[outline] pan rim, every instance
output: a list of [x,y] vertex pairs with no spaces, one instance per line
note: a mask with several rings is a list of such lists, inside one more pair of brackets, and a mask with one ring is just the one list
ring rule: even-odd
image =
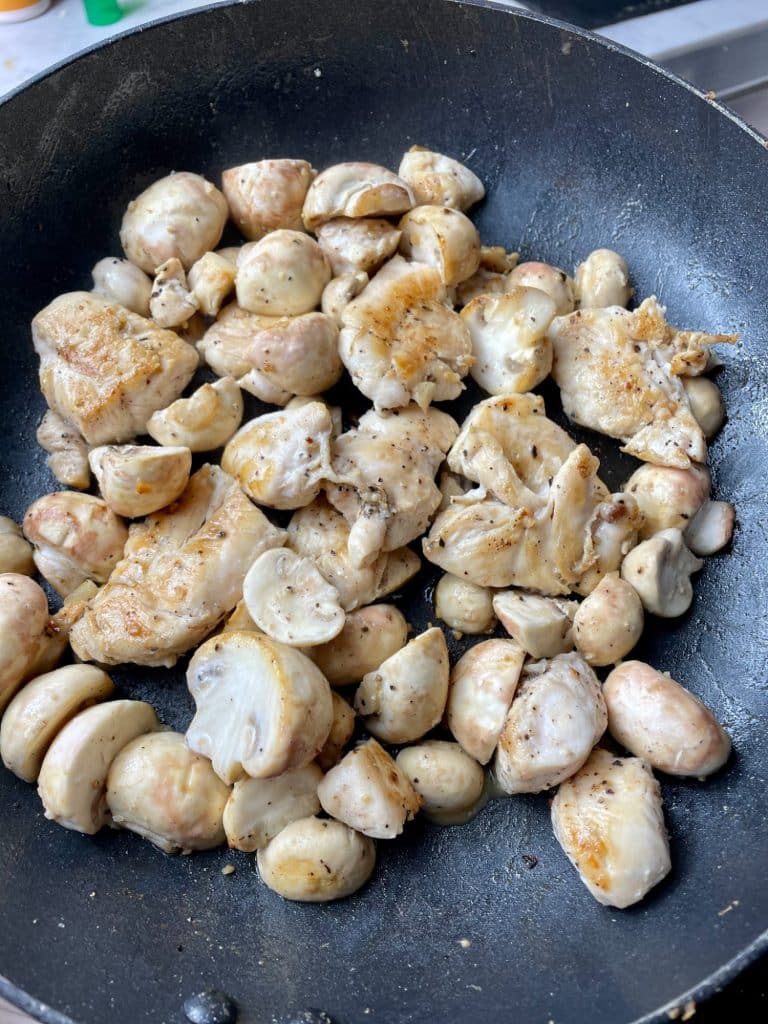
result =
[[[640,53],[591,31],[543,14],[508,5],[504,0],[442,0],[456,5],[491,10],[524,20],[542,23],[576,38],[599,44],[606,49],[635,61],[654,73],[680,87],[716,110],[752,138],[764,152],[768,153],[768,139],[714,97]],[[696,984],[661,1006],[626,1024],[669,1024],[670,1012],[683,1007],[691,1001],[700,1006],[733,981],[748,967],[768,952],[768,927],[732,958]],[[107,49],[127,38],[182,19],[207,14],[216,9],[244,6],[259,2],[259,0],[218,0],[193,9],[167,15],[127,29],[75,52],[28,79],[0,98],[0,109],[20,95],[68,66],[93,53]],[[75,1020],[35,997],[0,973],[0,996],[42,1024],[79,1024]]]

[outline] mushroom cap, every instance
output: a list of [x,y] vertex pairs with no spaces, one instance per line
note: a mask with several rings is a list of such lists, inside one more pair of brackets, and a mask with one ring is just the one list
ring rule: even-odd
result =
[[150,317],[150,298],[152,290],[152,280],[143,270],[128,260],[116,257],[105,257],[97,262],[91,270],[95,293],[115,302],[141,316]]
[[170,504],[180,496],[188,483],[192,462],[191,452],[189,447],[122,445],[118,446],[102,446],[92,449],[89,455],[89,462],[104,499],[109,507],[117,514],[133,518],[148,515]]
[[465,813],[478,805],[483,794],[485,779],[481,766],[456,743],[439,740],[428,740],[418,745],[407,747],[400,751],[396,759],[397,766],[406,774],[422,801],[422,811],[428,819],[444,824],[461,823],[466,820]]
[[237,301],[242,308],[263,316],[295,316],[310,312],[319,305],[323,289],[331,278],[331,270],[324,252],[315,240],[305,233],[280,229],[265,236],[259,241],[246,244],[240,251],[237,262],[236,279]]
[[205,383],[187,398],[179,398],[169,406],[152,414],[147,423],[147,431],[159,444],[168,446],[182,445],[194,452],[209,451],[224,446],[237,430],[242,420],[244,407],[241,389],[233,378],[225,377],[213,383]]
[[256,240],[277,229],[301,230],[303,226],[301,214],[307,190],[317,172],[307,161],[294,159],[268,159],[248,163],[225,170],[222,175],[222,188],[228,203],[232,219],[244,236],[250,240]]
[[0,516],[0,574],[11,573],[32,576],[35,571],[32,548],[23,535],[21,527],[13,520],[4,516]]
[[45,632],[50,620],[46,594],[38,584],[26,575],[15,573],[1,573],[0,578],[0,715],[21,684],[36,667],[36,661],[46,638]]
[[546,293],[555,303],[555,316],[571,314],[575,307],[574,283],[565,271],[545,263],[537,262],[524,262],[515,266],[509,274],[508,280],[511,287],[521,287],[537,289]]
[[480,238],[476,227],[464,214],[448,206],[423,205],[415,207],[401,218],[398,227],[402,234],[400,241],[400,251],[410,259],[433,266],[439,273],[444,284],[452,287],[471,277],[478,269],[480,262]]
[[318,813],[321,809],[316,789],[324,774],[314,762],[302,767],[270,779],[242,778],[235,783],[224,809],[223,822],[229,846],[245,852],[253,852],[264,848],[281,830],[294,821]]
[[676,528],[684,530],[710,495],[711,479],[707,466],[694,465],[686,469],[648,464],[644,464],[637,469],[626,482],[623,489],[634,498],[643,515],[639,536],[642,541],[665,529]]
[[343,686],[358,683],[367,673],[375,670],[389,657],[406,645],[408,632],[406,620],[402,614],[393,604],[374,604],[348,612],[342,630],[332,641],[308,650],[307,654],[322,671],[332,686]]
[[336,217],[385,217],[403,213],[414,205],[414,198],[410,188],[402,179],[382,166],[364,162],[345,162],[327,168],[318,175],[309,187],[301,215],[305,226],[309,231]]
[[323,313],[331,317],[338,326],[342,325],[344,310],[349,303],[360,294],[369,282],[369,274],[359,271],[352,273],[345,273],[333,278],[324,288],[321,298],[321,309]]
[[446,572],[438,581],[434,594],[435,614],[451,628],[466,634],[481,634],[491,629],[495,623],[491,590],[480,586]]
[[466,210],[484,197],[485,189],[480,179],[467,167],[455,159],[440,153],[415,145],[403,155],[397,174],[411,187],[417,204],[433,204]]
[[665,529],[639,544],[628,553],[621,564],[621,576],[638,594],[645,610],[661,617],[670,618],[682,615],[691,605],[693,598],[693,590],[690,578],[691,574],[701,569],[704,563],[686,547],[680,529]]
[[635,647],[642,633],[644,622],[644,616],[642,602],[633,587],[615,572],[605,575],[597,586],[576,609],[573,621],[573,636],[576,647],[589,664],[599,667],[616,663],[622,659]]
[[576,268],[574,279],[574,288],[578,306],[582,308],[626,307],[634,291],[629,284],[629,273],[627,263],[621,255],[612,250],[603,248],[595,250]]

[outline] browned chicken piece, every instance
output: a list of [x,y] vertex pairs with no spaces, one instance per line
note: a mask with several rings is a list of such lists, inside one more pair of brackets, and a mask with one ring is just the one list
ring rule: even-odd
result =
[[32,326],[34,346],[40,358],[40,380],[43,393],[51,409],[74,426],[88,444],[97,445],[128,440],[145,432],[146,423],[153,412],[166,406],[178,396],[191,378],[199,362],[195,350],[171,331],[159,328],[152,321],[90,293],[74,292],[59,296],[34,318]]
[[129,662],[152,666],[172,666],[180,655],[200,643],[240,600],[244,576],[254,559],[264,550],[281,545],[286,534],[273,526],[242,492],[235,480],[218,467],[205,464],[193,477],[177,502],[143,522],[131,526],[123,560],[118,563],[106,585],[95,596],[71,631],[70,641],[78,657],[106,664]]
[[709,346],[720,343],[735,343],[737,335],[713,335],[696,331],[679,331],[665,320],[665,309],[651,296],[632,313],[618,307],[583,309],[554,320],[548,332],[554,346],[553,378],[560,388],[564,410],[573,421],[624,441],[623,451],[651,463],[687,468],[692,463],[706,463],[707,449],[704,432],[693,414],[683,379],[704,373],[709,359]]
[[64,486],[83,490],[89,486],[91,478],[88,455],[88,447],[75,428],[55,412],[48,410],[38,428],[36,436],[38,443],[49,455],[46,462],[53,476]]

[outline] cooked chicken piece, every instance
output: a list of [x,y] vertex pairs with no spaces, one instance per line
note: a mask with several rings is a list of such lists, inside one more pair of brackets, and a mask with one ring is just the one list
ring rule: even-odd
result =
[[341,275],[332,279],[324,289],[321,299],[321,309],[323,313],[331,317],[338,326],[342,327],[343,312],[347,305],[362,292],[369,282],[368,274],[361,272],[356,272]]
[[268,159],[242,165],[225,170],[222,175],[222,187],[234,222],[245,237],[250,240],[257,240],[272,231],[279,229],[301,230],[303,226],[301,212],[308,188],[317,173],[305,160],[283,159]]
[[288,825],[302,818],[316,814],[320,811],[320,802],[317,796],[317,787],[323,776],[321,769],[313,762],[301,768],[292,770],[270,779],[242,778],[235,783],[224,810],[223,822],[229,846],[249,853],[263,848]]
[[647,764],[636,758],[617,758],[607,750],[597,749],[576,775],[561,786],[552,804],[552,820],[555,836],[585,885],[599,903],[621,909],[640,901],[670,870],[671,866],[668,841],[663,816],[660,788]]
[[35,572],[32,548],[23,535],[21,528],[12,519],[0,515],[0,574],[10,573],[33,576]]
[[402,157],[398,174],[411,187],[417,204],[432,204],[450,207],[464,211],[485,197],[485,189],[479,178],[468,168],[455,159],[419,146],[414,146]]
[[446,721],[452,734],[469,754],[482,764],[486,764],[492,757],[516,691],[525,658],[525,652],[515,640],[491,639],[475,645],[462,655],[451,671]]
[[397,255],[379,271],[359,296],[347,305],[342,316],[343,324],[339,340],[340,355],[356,386],[381,410],[407,406],[413,399],[424,408],[432,402],[456,398],[464,388],[462,381],[472,364],[471,339],[466,325],[446,304],[445,288],[436,270],[423,264],[407,262]]
[[150,299],[150,315],[157,325],[164,328],[174,328],[185,324],[197,311],[199,307],[198,301],[191,293],[188,285],[186,273],[180,261],[175,256],[160,265],[156,271]]
[[337,438],[333,447],[333,482],[326,486],[328,499],[345,517],[351,528],[349,552],[354,564],[363,566],[376,559],[382,551],[392,551],[405,545],[423,533],[442,499],[433,477],[458,433],[458,426],[449,415],[434,409],[423,410],[412,403],[406,408],[387,413],[370,410],[362,416],[357,426]]
[[230,377],[224,377],[214,383],[205,383],[188,397],[178,399],[167,407],[154,413],[148,420],[146,430],[160,445],[183,446],[194,452],[210,451],[221,447],[227,443],[240,426],[244,408],[242,395],[239,385]]
[[401,612],[394,605],[380,604],[357,609],[348,613],[342,631],[329,643],[308,649],[305,653],[316,663],[333,687],[359,683],[366,674],[375,670],[387,659],[406,645],[408,631],[407,624]]
[[484,294],[474,299],[462,310],[461,317],[469,329],[475,361],[470,370],[473,379],[488,393],[495,395],[529,391],[546,378],[552,368],[552,344],[546,333],[555,315],[555,303],[548,295],[536,288],[516,287],[502,295]]
[[330,264],[334,276],[363,272],[367,274],[373,273],[390,257],[396,252],[401,238],[401,231],[385,220],[373,218],[355,218],[339,217],[317,227],[317,239]]
[[621,255],[609,249],[599,249],[590,253],[586,260],[576,268],[574,282],[576,299],[580,308],[627,306],[634,290],[629,284],[629,273],[627,263]]
[[48,409],[38,428],[36,436],[39,444],[49,455],[46,462],[53,476],[64,486],[79,489],[87,489],[90,483],[89,456],[88,447],[75,428],[56,413]]
[[400,252],[410,259],[434,267],[447,287],[453,287],[471,277],[478,269],[480,261],[480,238],[476,227],[464,214],[448,206],[423,205],[415,207],[401,218],[398,227],[402,233]]
[[707,439],[714,437],[723,426],[726,416],[722,395],[717,385],[709,379],[704,377],[683,378],[683,383],[692,413]]
[[214,252],[207,252],[191,267],[188,277],[189,288],[193,299],[202,313],[208,316],[216,316],[227,298],[234,289],[236,272],[231,262],[222,254]]
[[493,609],[491,591],[446,572],[435,586],[434,597],[435,614],[452,629],[465,634],[479,634],[491,631],[496,621]]
[[323,250],[313,238],[300,231],[277,230],[263,237],[260,241],[249,243],[242,247],[237,259],[236,288],[238,305],[247,310],[265,316],[294,316],[308,313],[319,305],[323,289],[331,278],[331,270]]
[[34,501],[25,514],[23,526],[26,537],[34,546],[33,558],[39,571],[61,596],[65,597],[87,579],[104,584],[120,560],[128,537],[126,525],[101,498],[70,491],[61,491],[46,495]]
[[589,664],[596,666],[615,664],[625,657],[637,644],[642,634],[644,619],[642,602],[634,588],[614,572],[607,574],[578,607],[573,620],[573,635],[577,649]]
[[286,533],[276,528],[253,506],[233,479],[216,466],[205,465],[192,476],[185,491],[174,505],[131,527],[124,557],[71,631],[70,641],[79,658],[110,664],[129,662],[146,665],[173,666],[179,656],[203,640],[240,598],[245,574],[252,561],[264,550],[281,545]]
[[338,329],[333,319],[321,313],[310,313],[296,317],[263,317],[249,312],[232,303],[223,310],[216,323],[212,325],[198,345],[199,352],[217,375],[235,377],[240,387],[264,401],[284,406],[293,395],[316,396],[337,383],[343,369],[338,353]]
[[401,750],[396,759],[396,764],[405,774],[422,800],[422,811],[429,820],[442,825],[464,824],[481,808],[485,779],[482,768],[456,743],[437,740],[430,740]]
[[527,665],[500,736],[494,762],[495,777],[503,791],[510,794],[539,792],[559,784],[579,770],[606,729],[607,712],[599,681],[590,666],[577,654],[562,654],[550,660]]
[[370,733],[387,743],[405,743],[420,739],[441,720],[447,702],[449,679],[449,657],[444,635],[439,628],[433,627],[416,637],[382,663],[376,670],[364,676],[355,695],[354,707]]
[[621,576],[638,594],[646,611],[667,618],[681,616],[690,606],[693,599],[693,589],[690,576],[702,568],[704,563],[691,552],[686,545],[681,531],[673,528],[660,531],[628,553],[621,565]]
[[364,567],[354,565],[349,552],[350,529],[343,516],[320,497],[293,516],[289,525],[287,545],[300,554],[312,559],[326,580],[335,586],[339,594],[342,607],[347,611],[369,604],[397,590],[420,569],[420,560],[408,547],[382,554],[372,563]]
[[278,509],[294,509],[308,505],[319,493],[323,481],[335,478],[331,463],[331,440],[334,430],[330,409],[321,401],[312,401],[307,404],[259,416],[244,425],[225,447],[221,462],[222,468],[236,478],[245,492],[257,503]]
[[711,478],[706,466],[693,465],[686,469],[645,464],[635,471],[623,487],[635,499],[643,516],[643,520],[639,532],[640,539],[644,540],[663,530],[673,528],[684,530],[710,496]]
[[91,271],[94,285],[93,293],[118,304],[143,317],[150,317],[150,298],[152,290],[152,280],[144,271],[128,260],[114,257],[106,257],[96,263]]
[[345,756],[340,763],[330,770],[318,786],[318,795],[324,811],[332,817],[372,838],[393,839],[402,832],[406,822],[414,817],[422,801],[408,778],[391,757],[375,740],[371,739],[361,744]]
[[206,252],[215,249],[221,237],[228,215],[227,201],[219,190],[199,175],[187,172],[179,172],[167,176],[153,183],[136,199],[129,203],[123,218],[120,234],[121,245],[131,262],[150,274],[171,257],[178,258],[186,270]]
[[194,653],[187,671],[187,685],[196,705],[196,712],[187,732],[187,743],[192,750],[209,758],[217,775],[226,783],[232,783],[246,775],[256,778],[271,778],[310,763],[322,749],[330,732],[333,718],[332,696],[328,683],[314,664],[299,651],[257,633],[232,631],[210,638]]
[[679,331],[666,322],[664,309],[653,296],[632,313],[617,307],[581,310],[553,322],[548,333],[554,344],[553,378],[559,386],[564,410],[572,420],[625,442],[622,450],[644,461],[683,468],[706,461],[707,451],[704,435],[693,414],[681,377],[698,375],[706,369],[709,345],[735,342],[735,335],[711,335],[701,332]]
[[308,189],[302,212],[303,223],[308,230],[314,230],[321,224],[338,217],[384,217],[404,213],[414,205],[413,195],[407,184],[395,174],[381,166],[363,162],[346,162],[329,167],[318,175]]
[[527,654],[536,659],[551,658],[574,649],[573,627],[574,616],[578,606],[575,601],[544,597],[523,591],[509,591],[496,594],[493,599],[493,608],[505,629]]
[[40,664],[41,657],[45,657],[50,638],[51,626],[47,597],[41,587],[26,575],[11,572],[0,574],[0,716],[23,682],[53,666],[49,664],[44,667]]
[[74,426],[88,444],[94,445],[125,441],[145,432],[146,423],[152,412],[167,405],[179,395],[191,378],[199,362],[195,351],[175,334],[117,305],[85,292],[75,292],[59,296],[34,318],[32,325],[33,342],[40,359],[40,382],[43,393],[51,409]]
[[702,506],[684,532],[684,539],[687,546],[694,554],[702,557],[715,554],[727,545],[732,538],[735,522],[735,507],[727,502],[707,500]]
[[170,504],[179,497],[187,485],[190,473],[192,460],[190,449],[186,447],[170,447],[126,445],[97,447],[90,452],[89,460],[103,497],[109,507],[118,515],[134,518],[148,515]]
[[575,309],[574,283],[565,271],[545,263],[535,262],[525,262],[514,267],[509,275],[509,282],[511,286],[539,289],[547,294],[555,304],[555,315],[560,316],[570,314]]
[[335,690],[332,694],[333,706],[333,719],[331,729],[325,744],[317,757],[316,762],[325,773],[339,763],[343,755],[344,748],[350,740],[354,732],[356,719],[355,711]]

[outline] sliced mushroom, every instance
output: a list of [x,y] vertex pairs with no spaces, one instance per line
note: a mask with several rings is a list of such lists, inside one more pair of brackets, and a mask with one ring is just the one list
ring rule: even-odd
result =
[[96,263],[92,269],[93,287],[94,292],[122,306],[143,317],[150,317],[150,298],[152,290],[152,280],[143,270],[128,260],[114,257],[106,257]]
[[395,174],[381,166],[362,162],[346,162],[329,167],[318,175],[308,189],[302,212],[303,223],[308,230],[314,230],[321,224],[337,217],[385,217],[403,213],[414,205],[413,195],[407,184]]
[[401,231],[386,220],[373,218],[358,218],[340,217],[320,225],[316,231],[318,242],[328,260],[334,277],[362,272],[369,274],[375,272],[397,249],[401,239]]
[[24,537],[20,526],[13,520],[4,516],[0,516],[0,574],[12,573],[30,576],[34,575],[35,569],[32,548]]
[[236,272],[232,262],[220,253],[207,252],[191,267],[188,277],[189,290],[192,298],[201,312],[208,316],[217,316],[227,298],[234,289]]
[[45,495],[33,503],[25,514],[23,526],[25,535],[35,548],[33,556],[38,570],[63,598],[88,578],[104,584],[121,557],[128,535],[125,524],[102,499],[66,490]]
[[254,562],[246,575],[243,586],[243,597],[250,616],[260,629],[275,640],[293,647],[311,646],[326,643],[339,634],[344,626],[345,616],[339,600],[339,593],[321,574],[311,559],[301,557],[288,548],[275,548],[261,554]]
[[478,269],[480,261],[480,238],[476,227],[464,214],[448,206],[423,205],[415,207],[403,216],[398,226],[401,232],[400,251],[410,259],[432,266],[437,270],[446,286],[452,287],[471,277]]
[[293,159],[267,159],[238,166],[225,170],[222,175],[222,187],[234,222],[245,237],[250,240],[256,240],[277,229],[301,230],[303,225],[301,213],[308,187],[317,173],[307,161]]
[[639,533],[640,539],[645,540],[662,530],[673,528],[685,529],[709,496],[711,483],[708,469],[704,466],[693,466],[689,469],[645,464],[638,468],[624,485],[624,490],[635,498],[643,515],[643,520]]
[[706,438],[710,439],[716,435],[722,427],[725,421],[725,408],[720,390],[714,382],[704,377],[683,378],[683,383],[690,407],[694,417],[701,428]]
[[326,644],[309,649],[306,653],[322,671],[332,686],[341,686],[358,683],[366,674],[375,670],[387,659],[404,647],[407,641],[408,628],[404,616],[394,605],[378,604],[356,609],[347,613],[343,629],[335,638]]
[[574,283],[565,271],[545,263],[535,262],[525,262],[514,267],[509,274],[509,282],[511,286],[517,287],[534,288],[544,292],[555,302],[555,316],[571,314],[575,307]]
[[38,443],[49,455],[46,462],[51,472],[58,481],[66,487],[72,487],[78,489],[86,489],[90,483],[90,475],[88,461],[88,446],[76,429],[59,415],[49,409],[37,429],[36,438]]
[[345,747],[352,737],[355,726],[355,713],[352,707],[337,693],[333,691],[333,721],[327,741],[317,758],[317,763],[323,771],[327,771],[340,762]]
[[341,762],[329,771],[318,786],[318,794],[323,810],[337,820],[373,838],[392,839],[402,832],[406,822],[414,817],[421,805],[421,800],[407,776],[396,764],[392,757],[372,738],[345,755]]
[[527,654],[536,659],[549,658],[573,650],[574,640],[572,628],[577,605],[575,601],[545,597],[524,591],[511,590],[495,594],[493,601],[493,609],[506,630],[520,645]]
[[308,817],[289,823],[256,857],[261,880],[271,889],[286,899],[303,902],[326,902],[347,897],[362,887],[369,880],[375,865],[375,845],[372,840],[336,821]]
[[239,427],[243,416],[243,398],[239,385],[230,377],[225,377],[212,384],[205,383],[187,398],[180,398],[166,408],[153,413],[147,423],[147,431],[159,444],[167,446],[182,445],[194,452],[210,451],[226,444]]
[[606,729],[607,713],[599,682],[593,671],[581,657],[575,654],[561,654],[551,660],[531,664],[526,669],[500,735],[494,763],[494,772],[500,788],[508,794],[540,792],[559,784],[579,770]]
[[483,771],[479,764],[465,752],[458,743],[434,740],[400,750],[395,763],[405,774],[422,800],[421,810],[429,820],[442,825],[464,824],[481,808],[485,780]]
[[236,782],[224,808],[223,821],[227,841],[230,847],[249,853],[265,848],[285,827],[297,820],[317,814],[320,810],[320,803],[316,789],[324,774],[316,764],[312,763],[270,779],[243,778]]
[[446,704],[449,681],[449,658],[444,636],[440,628],[434,627],[416,637],[382,663],[377,670],[365,675],[355,695],[354,708],[363,719],[367,729],[376,737],[390,743],[405,743],[419,739],[440,721]]
[[255,778],[270,778],[307,764],[317,756],[329,735],[333,714],[331,692],[327,682],[315,665],[300,652],[254,632],[232,632],[211,638],[198,648],[188,667],[187,684],[197,709],[187,732],[187,742],[191,749],[209,758],[217,774],[224,782],[231,783],[247,774]]
[[599,667],[618,663],[635,647],[641,637],[644,623],[643,605],[635,589],[616,573],[608,573],[577,608],[573,620],[573,637],[577,649],[589,664]]
[[735,507],[727,502],[708,500],[702,505],[685,530],[684,537],[686,544],[696,556],[710,556],[723,549],[731,541],[735,523]]
[[77,664],[63,667],[39,676],[22,688],[10,703],[3,716],[0,728],[0,752],[4,765],[21,779],[31,783],[37,779],[46,751],[63,726],[82,710],[111,696],[114,686],[108,675],[97,667],[85,664]]
[[199,307],[198,301],[190,292],[185,271],[180,261],[175,256],[160,265],[156,271],[150,299],[150,314],[155,323],[164,328],[174,328],[185,324],[197,311]]
[[626,307],[635,290],[629,285],[629,273],[627,264],[623,257],[609,249],[596,249],[575,270],[574,283],[577,302],[580,308],[609,307],[615,306]]
[[21,684],[38,670],[38,658],[46,646],[47,636],[46,632],[50,621],[47,598],[41,587],[26,575],[14,573],[2,573],[0,577],[0,714],[11,700]]
[[38,792],[43,803],[46,817],[67,828],[87,834],[94,834],[111,819],[106,798],[107,775],[111,764],[120,751],[136,738],[161,729],[153,707],[143,701],[118,700],[88,708],[69,721],[51,743],[43,760],[38,779]]
[[401,178],[409,185],[418,204],[432,204],[450,207],[464,211],[485,197],[485,189],[479,178],[467,167],[455,159],[419,146],[413,146],[402,158],[398,172]]
[[440,578],[435,589],[434,598],[435,614],[451,628],[466,634],[479,634],[489,631],[495,625],[491,591],[447,572]]
[[331,317],[340,328],[343,321],[343,312],[347,305],[362,292],[368,283],[369,277],[365,272],[356,272],[343,274],[332,279],[324,288],[321,299],[321,309],[323,313]]
[[145,516],[170,504],[178,498],[188,483],[192,461],[190,449],[186,447],[170,447],[126,445],[122,446],[102,446],[93,449],[88,458],[103,497],[109,507],[117,514],[131,518]]
[[693,588],[689,577],[703,567],[703,561],[692,554],[685,544],[680,529],[664,529],[636,547],[624,558],[621,567],[621,576],[638,594],[646,611],[669,619],[683,614],[691,605],[693,598]]

